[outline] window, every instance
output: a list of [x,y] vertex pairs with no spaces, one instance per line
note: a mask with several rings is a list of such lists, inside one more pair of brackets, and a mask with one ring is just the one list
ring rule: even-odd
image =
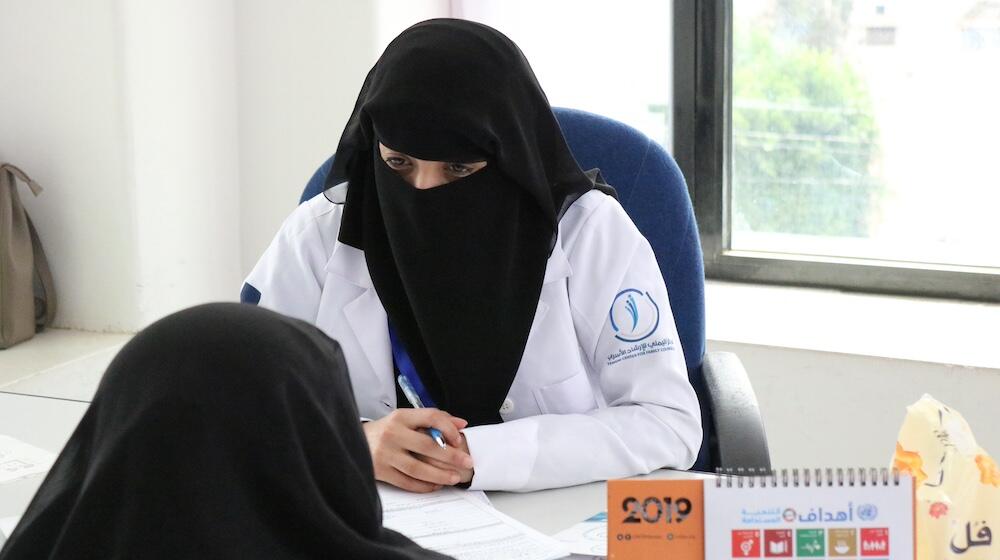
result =
[[966,0],[944,3],[855,0],[696,0],[674,3],[674,153],[689,182],[703,236],[707,275],[719,278],[1000,301],[1000,170],[995,163],[1000,123],[1000,72],[1000,51],[992,37],[1000,27],[1000,0]]

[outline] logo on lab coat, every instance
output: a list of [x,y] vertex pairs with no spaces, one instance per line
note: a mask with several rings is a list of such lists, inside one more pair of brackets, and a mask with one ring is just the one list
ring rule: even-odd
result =
[[630,288],[621,291],[616,296],[610,311],[610,322],[616,338],[626,342],[638,342],[650,336],[656,331],[660,318],[658,306],[648,293],[636,289]]

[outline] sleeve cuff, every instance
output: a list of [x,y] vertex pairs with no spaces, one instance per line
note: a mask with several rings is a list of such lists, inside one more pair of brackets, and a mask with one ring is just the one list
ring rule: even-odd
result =
[[511,422],[463,429],[474,464],[474,473],[469,490],[497,490],[516,491],[527,486],[536,459],[538,447],[537,423],[528,417]]

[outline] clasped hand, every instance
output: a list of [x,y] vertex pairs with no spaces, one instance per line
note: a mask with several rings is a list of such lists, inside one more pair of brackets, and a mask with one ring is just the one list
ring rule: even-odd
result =
[[[369,446],[376,479],[411,492],[431,492],[445,486],[472,481],[473,462],[464,436],[459,430],[467,426],[467,421],[437,409],[424,408],[420,409],[398,409],[380,419],[363,423],[363,429]],[[447,447],[442,449],[424,430],[431,427],[438,429],[444,437]]]

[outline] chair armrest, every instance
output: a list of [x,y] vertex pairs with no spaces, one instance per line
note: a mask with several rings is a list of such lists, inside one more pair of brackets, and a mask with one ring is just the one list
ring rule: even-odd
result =
[[723,469],[748,468],[771,469],[768,446],[757,400],[746,372],[738,356],[730,352],[706,352],[703,362],[702,372],[715,430],[715,456],[719,467]]

